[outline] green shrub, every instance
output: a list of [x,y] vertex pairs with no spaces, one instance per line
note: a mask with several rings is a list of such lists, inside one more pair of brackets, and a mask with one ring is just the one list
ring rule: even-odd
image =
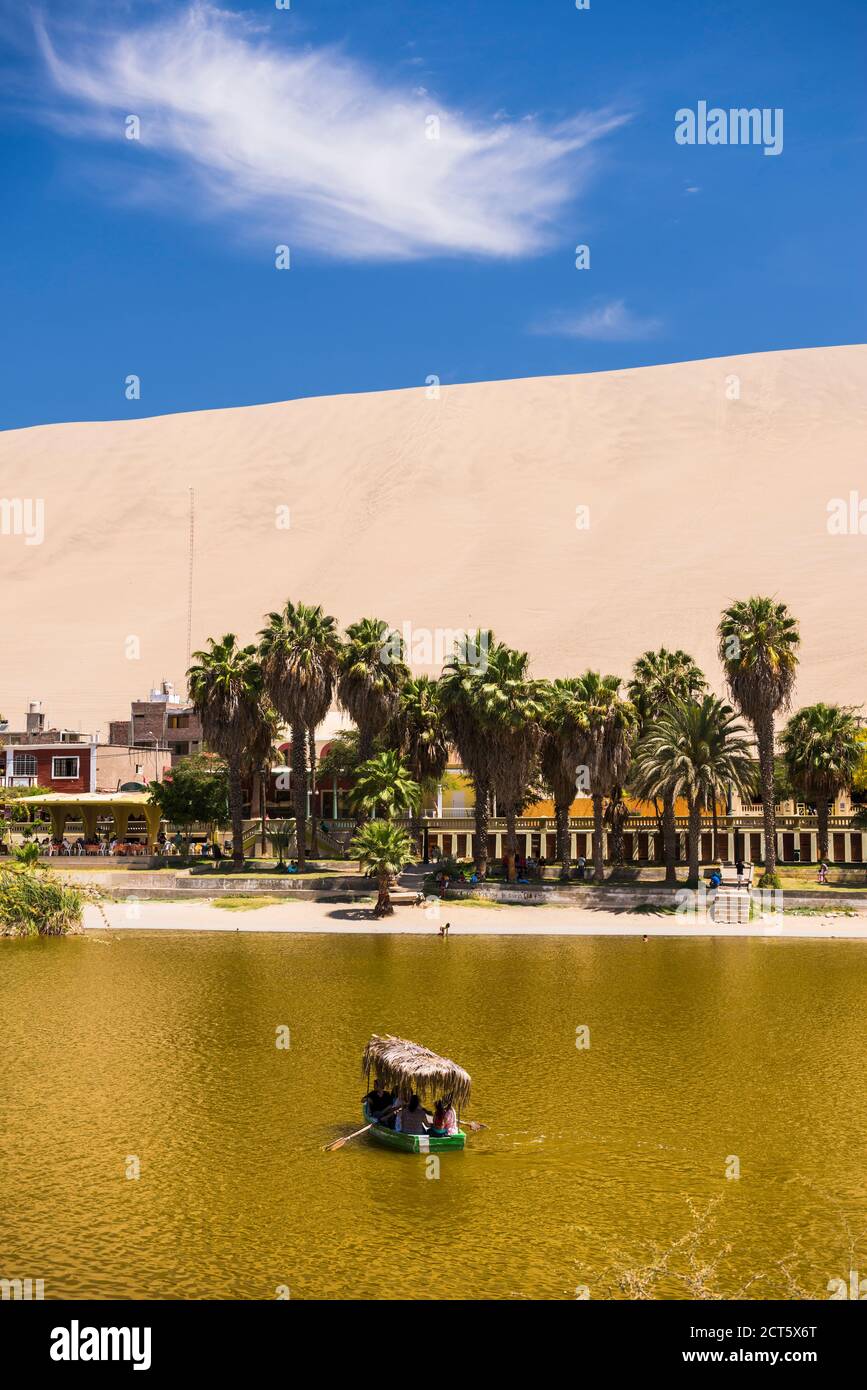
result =
[[0,936],[53,936],[64,935],[81,930],[83,897],[80,891],[57,880],[48,870],[24,867],[0,871]]

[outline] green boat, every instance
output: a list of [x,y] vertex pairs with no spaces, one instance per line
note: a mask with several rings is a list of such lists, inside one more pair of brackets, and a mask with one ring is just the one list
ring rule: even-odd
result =
[[[369,1134],[378,1142],[400,1151],[426,1154],[447,1151],[461,1150],[465,1147],[466,1135],[461,1129],[457,1134],[444,1136],[407,1134],[392,1129],[385,1125],[374,1123]],[[362,1107],[364,1120],[369,1123],[372,1117],[366,1104]]]
[[362,1063],[362,1075],[366,1078],[369,1092],[372,1075],[381,1079],[385,1086],[401,1101],[408,1102],[414,1093],[423,1101],[444,1100],[456,1108],[458,1115],[458,1132],[452,1135],[414,1134],[404,1133],[373,1121],[366,1100],[362,1107],[365,1121],[371,1124],[370,1134],[378,1142],[397,1150],[423,1154],[462,1150],[466,1142],[466,1134],[460,1127],[460,1110],[469,1098],[471,1078],[465,1070],[449,1059],[441,1056],[418,1044],[389,1035],[382,1036],[374,1034],[365,1048]]

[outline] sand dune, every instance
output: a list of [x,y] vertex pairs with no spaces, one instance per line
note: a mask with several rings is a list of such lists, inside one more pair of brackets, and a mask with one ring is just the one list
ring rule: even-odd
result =
[[[829,500],[867,494],[865,452],[866,346],[740,356],[625,371],[445,387],[431,400],[423,388],[119,422],[47,426],[0,434],[0,497],[45,499],[45,540],[29,547],[21,535],[0,535],[0,585],[5,652],[0,679],[0,709],[18,727],[26,699],[43,698],[51,719],[100,730],[163,675],[181,682],[186,662],[189,488],[195,489],[196,529],[192,645],[230,629],[251,639],[264,612],[289,596],[321,602],[343,622],[371,613],[422,631],[491,625],[505,640],[530,650],[538,675],[574,672],[589,665],[626,673],[637,652],[662,642],[690,649],[719,684],[713,631],[721,607],[733,598],[767,590],[785,599],[801,620],[803,644],[798,701],[826,698],[859,703],[867,697],[863,600],[867,567],[867,535],[830,535],[827,526]],[[576,507],[589,506],[589,529],[576,529]],[[275,525],[280,507],[291,509],[289,530]]]

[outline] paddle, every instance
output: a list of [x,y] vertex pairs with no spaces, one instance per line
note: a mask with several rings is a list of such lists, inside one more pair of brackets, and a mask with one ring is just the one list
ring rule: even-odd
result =
[[328,1152],[337,1150],[341,1148],[352,1139],[369,1131],[378,1122],[374,1121],[355,1132],[337,1139],[324,1147],[324,1151]]

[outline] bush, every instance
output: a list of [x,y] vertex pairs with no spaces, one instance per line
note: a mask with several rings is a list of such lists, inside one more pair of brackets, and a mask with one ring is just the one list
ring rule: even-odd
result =
[[23,867],[17,870],[0,870],[0,935],[15,937],[22,936],[59,936],[81,931],[83,896],[76,888],[62,884],[46,870]]
[[781,879],[779,874],[775,872],[764,872],[759,878],[757,886],[760,888],[767,888],[780,889],[782,885]]
[[437,876],[445,874],[450,880],[463,879],[469,866],[460,863],[451,856],[447,856],[437,861],[435,865],[435,873]]

